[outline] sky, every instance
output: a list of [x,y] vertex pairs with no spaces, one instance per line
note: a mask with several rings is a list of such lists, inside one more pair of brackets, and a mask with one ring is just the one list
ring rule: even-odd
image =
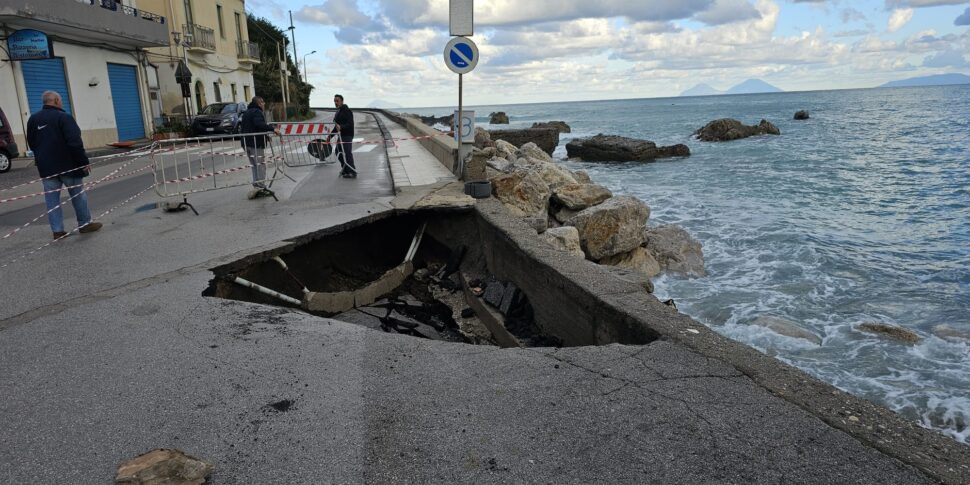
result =
[[[675,96],[701,82],[723,90],[750,78],[762,79],[787,91],[868,88],[894,80],[941,73],[970,73],[970,1],[944,0],[474,0],[475,40],[482,56],[476,70],[464,76],[465,102],[469,106]],[[343,94],[350,106],[436,107],[457,105],[458,76],[446,68],[442,53],[449,39],[449,0],[246,0],[247,11],[286,29],[292,11],[299,61],[305,56],[309,82],[317,87],[310,101],[313,106],[330,106],[333,93]]]

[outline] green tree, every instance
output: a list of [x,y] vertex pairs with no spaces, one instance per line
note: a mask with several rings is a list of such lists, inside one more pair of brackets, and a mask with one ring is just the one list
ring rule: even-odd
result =
[[314,86],[301,80],[300,72],[290,55],[288,47],[289,42],[284,31],[274,25],[266,19],[259,17],[247,16],[248,29],[250,40],[258,45],[260,54],[261,63],[256,65],[253,70],[255,93],[270,102],[282,103],[283,97],[280,82],[280,68],[278,48],[282,48],[286,64],[286,68],[289,73],[289,89],[291,106],[296,106],[302,114],[309,114],[309,98]]

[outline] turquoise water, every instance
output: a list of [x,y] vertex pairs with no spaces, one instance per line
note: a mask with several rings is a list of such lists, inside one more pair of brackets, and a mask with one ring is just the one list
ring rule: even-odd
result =
[[[535,121],[562,120],[572,125],[573,133],[563,137],[556,157],[572,169],[585,168],[594,180],[618,193],[638,196],[652,207],[651,225],[673,223],[685,227],[703,244],[709,276],[694,280],[665,276],[655,281],[659,298],[674,298],[683,311],[721,333],[759,349],[847,391],[879,403],[970,445],[970,341],[947,341],[933,335],[933,327],[944,324],[970,334],[970,85],[958,86],[478,107],[478,123],[486,127],[490,111],[507,111],[514,127],[530,126]],[[602,165],[566,161],[564,146],[570,139],[601,133],[648,139],[664,145],[686,142],[692,150],[691,158],[654,163]],[[781,137],[761,137],[726,143],[704,143],[691,139],[692,131],[722,116],[736,118],[750,125],[767,118],[781,128]],[[822,346],[780,336],[749,323],[763,314],[787,318],[824,337]],[[925,338],[922,343],[911,347],[852,330],[865,321],[905,326]],[[812,119],[803,123],[791,120],[795,110],[809,109]],[[448,110],[419,110],[444,115]]]

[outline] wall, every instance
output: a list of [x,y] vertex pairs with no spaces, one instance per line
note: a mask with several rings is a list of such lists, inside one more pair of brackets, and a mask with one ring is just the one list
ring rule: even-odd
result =
[[[86,46],[70,44],[65,41],[56,42],[55,54],[64,58],[66,75],[70,91],[73,114],[82,131],[82,137],[87,148],[94,148],[118,141],[117,130],[107,68],[107,63],[112,63],[138,66],[137,71],[141,98],[143,121],[146,133],[150,133],[150,112],[144,70],[138,65],[134,53],[127,53]],[[19,62],[0,63],[0,82],[4,87],[0,92],[0,102],[10,123],[22,152],[26,152],[27,146],[24,134],[24,127],[30,115]],[[98,81],[97,86],[88,86],[92,78]]]
[[[419,143],[439,161],[445,168],[453,173],[455,172],[454,162],[458,145],[456,141],[450,137],[434,136],[430,138],[419,140]],[[440,135],[440,132],[426,125],[417,119],[401,116],[397,113],[376,109],[368,110],[380,112],[406,128],[408,132],[415,136],[423,136]]]

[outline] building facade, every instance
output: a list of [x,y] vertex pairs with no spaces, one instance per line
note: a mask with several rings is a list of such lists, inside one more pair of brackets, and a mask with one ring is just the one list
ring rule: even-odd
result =
[[[165,115],[196,114],[205,105],[218,102],[240,102],[249,100],[254,96],[253,65],[259,63],[259,48],[249,40],[244,0],[138,0],[139,7],[162,12],[169,20],[170,32],[178,32],[182,45],[176,45],[174,41],[166,47],[148,49],[148,62],[157,67],[159,103],[156,109]],[[190,90],[191,101],[186,109],[180,85],[176,83],[175,74],[180,59],[185,59],[193,77]]]
[[[151,135],[154,116],[149,87],[155,74],[145,49],[167,46],[171,36],[168,21],[156,11],[137,8],[132,1],[119,2],[111,0],[3,0],[0,4],[0,33],[4,50],[0,54],[0,106],[6,114],[20,146],[26,151],[25,128],[28,117],[42,107],[41,94],[48,90],[58,91],[63,97],[65,109],[73,115],[79,124],[86,147],[95,147],[119,141],[143,139]],[[33,60],[11,60],[7,39],[16,32],[28,29],[39,31],[52,43],[53,57]]]

